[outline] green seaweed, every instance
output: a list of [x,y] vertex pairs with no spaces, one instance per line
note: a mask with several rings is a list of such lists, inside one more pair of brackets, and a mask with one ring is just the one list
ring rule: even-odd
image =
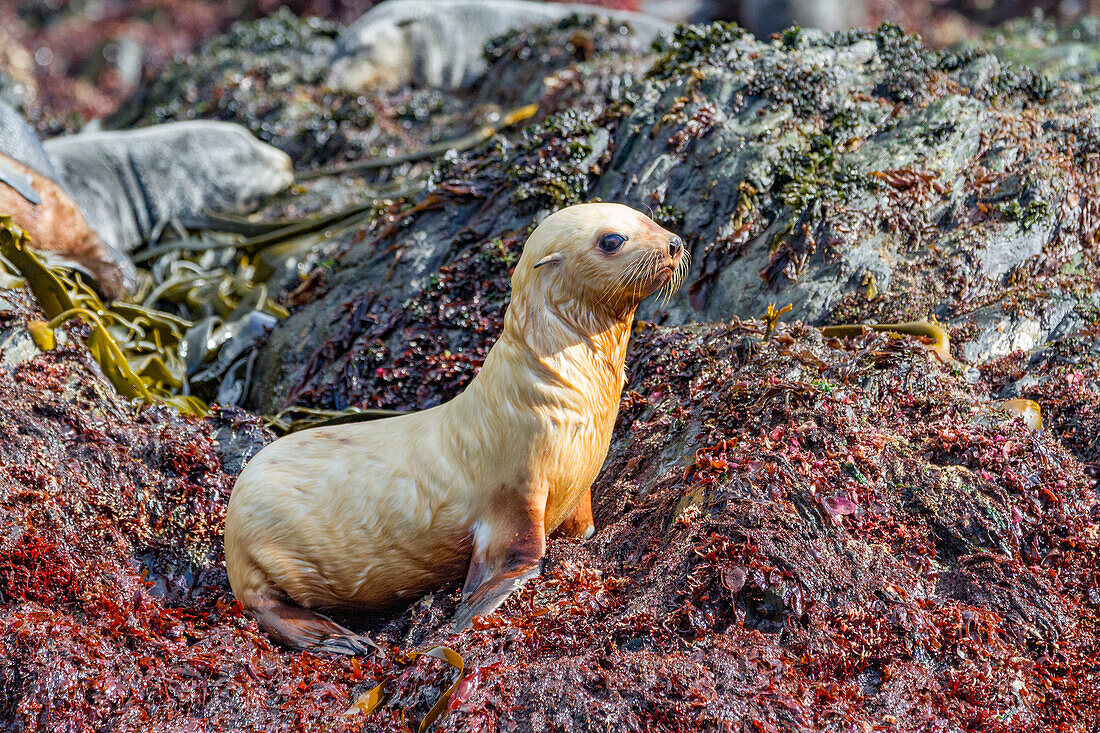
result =
[[996,209],[1005,220],[1017,222],[1021,230],[1029,230],[1039,222],[1049,217],[1051,212],[1049,204],[1039,199],[1033,199],[1024,204],[1017,198],[994,205]]
[[717,21],[709,25],[696,25],[686,24],[678,26],[669,39],[659,38],[654,42],[653,48],[659,55],[647,74],[648,79],[667,80],[688,74],[702,62],[712,63],[720,53],[728,53],[730,44],[746,35],[746,31],[735,24],[722,21]]
[[[354,226],[369,214],[367,205],[312,219],[256,225],[225,215],[212,215],[203,220],[196,235],[177,223],[164,229],[176,239],[153,242],[143,261],[149,261],[151,269],[141,273],[142,285],[130,299],[105,304],[77,273],[45,266],[26,246],[26,235],[6,217],[0,217],[0,237],[8,285],[27,283],[50,322],[43,327],[51,330],[76,317],[92,326],[86,345],[116,389],[126,397],[175,405],[182,412],[202,415],[208,410],[202,399],[237,400],[247,389],[254,351],[250,347],[269,325],[287,316],[287,309],[271,300],[265,279],[279,270],[282,259],[300,257],[314,245],[319,232]],[[215,233],[210,227],[229,229]]]
[[[180,338],[179,321],[171,316],[144,309],[116,311],[102,303],[97,294],[77,276],[70,277],[43,264],[27,246],[28,236],[7,217],[0,215],[0,252],[10,272],[23,277],[39,305],[50,320],[45,327],[51,331],[70,319],[79,318],[93,327],[86,343],[89,352],[100,366],[104,374],[121,395],[148,403],[170,404],[183,413],[205,415],[207,406],[195,397],[171,393],[181,386],[182,364],[173,348],[178,346]],[[129,335],[129,340],[120,341],[115,334],[120,331]]]
[[595,130],[594,122],[587,113],[570,110],[546,120],[541,126],[526,129],[508,164],[504,174],[514,187],[510,198],[514,204],[536,205],[543,208],[560,209],[583,201],[587,194],[591,176],[580,164],[594,152],[591,136]]

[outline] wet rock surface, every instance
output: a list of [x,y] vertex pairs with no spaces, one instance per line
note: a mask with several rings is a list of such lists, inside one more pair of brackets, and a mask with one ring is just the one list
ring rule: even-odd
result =
[[[413,300],[493,318],[493,298],[471,303],[461,292],[438,290],[454,272],[493,266],[473,251],[521,238],[543,212],[578,200],[617,200],[645,209],[686,238],[697,263],[689,284],[666,305],[642,309],[642,317],[670,324],[759,316],[770,302],[792,303],[794,317],[811,323],[907,321],[935,316],[951,328],[961,358],[976,363],[1041,346],[1050,335],[1088,318],[1096,269],[1091,211],[1096,207],[1094,125],[1088,103],[1039,74],[976,51],[959,54],[934,51],[889,25],[876,31],[828,35],[794,31],[770,43],[759,42],[733,26],[685,27],[644,74],[620,69],[624,56],[600,63],[605,82],[585,90],[580,100],[557,93],[579,69],[561,72],[544,92],[542,122],[437,165],[429,190],[380,218],[370,230],[343,235],[343,253],[309,294],[312,301],[277,328],[259,362],[263,381],[254,391],[254,405],[270,410],[288,399],[330,407],[351,404],[402,407],[386,398],[383,372],[403,352],[478,355],[494,333],[440,325],[431,350],[421,338],[404,338]],[[330,328],[312,328],[322,322],[343,332],[334,342]]]
[[[285,407],[422,409],[452,397],[473,377],[501,327],[510,273],[528,232],[543,213],[581,200],[618,200],[645,209],[684,236],[694,253],[693,278],[672,301],[647,305],[630,347],[627,384],[608,460],[593,488],[597,534],[589,541],[550,539],[544,570],[496,614],[457,636],[448,629],[459,591],[450,587],[385,617],[349,620],[392,652],[387,658],[342,659],[276,649],[238,609],[225,578],[220,538],[232,477],[273,436],[250,411],[224,407],[204,420],[124,402],[85,351],[86,326],[58,328],[58,348],[42,353],[26,324],[43,318],[24,289],[0,291],[0,728],[15,730],[411,730],[455,677],[438,661],[397,662],[400,653],[442,643],[462,653],[467,671],[438,730],[875,730],[1092,731],[1100,714],[1100,429],[1094,107],[1089,95],[980,51],[935,52],[892,28],[831,36],[794,32],[764,43],[728,26],[683,29],[672,47],[651,52],[605,27],[558,25],[489,44],[490,73],[463,98],[406,90],[362,104],[327,92],[310,60],[332,41],[332,27],[281,15],[235,31],[172,67],[131,110],[142,123],[188,117],[233,119],[292,155],[300,174],[320,166],[416,150],[474,129],[498,111],[537,101],[538,115],[463,153],[308,181],[267,205],[268,219],[361,206],[358,216],[326,231],[305,280],[281,279],[290,317],[276,325],[255,358],[250,405],[266,415]],[[950,328],[956,363],[945,364],[915,338],[870,331],[850,339],[823,338],[818,324],[899,321],[935,316]],[[1000,404],[1009,397],[1037,400],[1046,425],[1035,432]],[[377,713],[343,715],[358,696],[383,681],[387,700]],[[755,321],[770,303],[794,304],[789,323]]]

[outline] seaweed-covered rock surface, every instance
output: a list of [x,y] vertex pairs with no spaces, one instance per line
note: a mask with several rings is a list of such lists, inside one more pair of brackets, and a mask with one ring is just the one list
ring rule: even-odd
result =
[[578,15],[550,25],[495,39],[484,52],[490,67],[483,84],[471,95],[429,89],[403,89],[389,95],[361,94],[331,89],[324,85],[340,25],[315,18],[299,18],[284,9],[258,21],[236,24],[228,33],[206,43],[191,54],[174,61],[109,121],[111,125],[147,124],[184,119],[217,119],[241,123],[257,136],[289,153],[299,165],[310,166],[335,160],[406,151],[439,139],[454,138],[489,119],[498,109],[537,101],[544,94],[543,77],[586,61],[585,85],[599,82],[597,58],[607,64],[622,56],[624,67],[647,52],[628,24]]
[[[1095,312],[1095,106],[1045,76],[976,50],[954,53],[932,50],[896,27],[829,35],[795,30],[763,42],[730,25],[704,26],[683,26],[657,57],[645,57],[645,73],[623,67],[625,55],[558,72],[545,87],[540,118],[524,129],[438,163],[425,190],[383,211],[368,228],[342,234],[331,264],[316,275],[293,316],[277,327],[260,359],[252,404],[270,410],[295,401],[332,408],[352,404],[413,408],[427,403],[391,393],[388,373],[406,354],[451,353],[462,363],[447,366],[471,374],[495,331],[490,326],[500,318],[510,257],[542,213],[582,200],[615,200],[641,208],[686,237],[696,264],[688,284],[663,308],[643,308],[644,318],[670,324],[758,317],[771,302],[793,304],[793,316],[810,323],[887,322],[937,317],[951,329],[958,357],[977,363],[1041,346],[1051,337],[1091,321]],[[452,395],[430,376],[427,382],[440,400]],[[570,99],[582,79],[603,79]]]
[[[594,488],[598,533],[590,541],[551,539],[545,570],[492,617],[455,636],[445,622],[457,604],[457,589],[445,589],[365,628],[382,643],[404,651],[443,642],[464,656],[467,676],[450,701],[439,730],[848,730],[1089,730],[1100,713],[1100,510],[1093,481],[1052,431],[1033,432],[911,340],[880,333],[839,342],[807,327],[738,322],[726,325],[636,328],[623,401],[609,459]],[[223,471],[215,438],[239,434],[254,448],[266,440],[253,419],[229,411],[208,425],[122,404],[88,362],[75,328],[66,347],[38,354],[19,337],[28,306],[7,296],[5,318],[0,499],[6,529],[0,551],[0,718],[9,729],[185,730],[196,726],[240,730],[405,730],[423,716],[454,673],[435,661],[350,660],[275,649],[240,612],[227,587],[218,539],[231,477]],[[354,698],[383,680],[388,699],[378,713],[344,715]]]
[[[290,246],[295,264],[266,279],[290,314],[247,359],[252,408],[425,408],[451,398],[473,378],[501,327],[511,270],[531,229],[547,211],[587,200],[618,200],[648,211],[687,240],[696,263],[688,285],[670,302],[647,304],[635,329],[611,453],[593,488],[597,534],[587,541],[551,538],[543,571],[494,614],[459,635],[449,630],[459,588],[445,588],[387,616],[349,621],[384,646],[385,656],[346,659],[276,648],[235,603],[225,575],[220,536],[233,477],[273,435],[247,410],[219,407],[208,418],[182,417],[166,406],[140,408],[119,397],[85,346],[93,332],[77,319],[53,330],[15,277],[0,274],[0,727],[0,731],[415,730],[457,675],[448,664],[408,653],[441,644],[461,654],[465,673],[434,727],[446,731],[1095,731],[1100,714],[1100,372],[1096,102],[1088,65],[1074,75],[1052,61],[1052,78],[1011,63],[1011,47],[937,51],[891,26],[831,36],[794,30],[763,42],[730,25],[684,26],[666,47],[638,49],[618,27],[565,22],[489,43],[490,74],[462,97],[409,89],[364,101],[324,89],[321,63],[336,26],[280,13],[234,30],[168,67],[117,119],[142,124],[185,117],[232,118],[293,154],[300,183],[250,221],[221,218],[247,245],[217,247],[241,272],[267,269]],[[841,339],[823,336],[821,324],[920,320],[934,316],[950,330],[953,359],[913,338],[867,330]],[[1012,43],[1073,49],[1075,32],[1042,27]],[[1012,399],[1038,402],[1044,427],[1026,424]],[[532,104],[511,126],[491,127],[506,111]],[[367,715],[369,692],[381,684],[382,705]],[[445,155],[438,141],[472,139]],[[785,324],[768,305],[793,305]],[[331,219],[279,221],[320,211]],[[158,247],[195,246],[185,235]],[[187,263],[201,280],[204,256]]]

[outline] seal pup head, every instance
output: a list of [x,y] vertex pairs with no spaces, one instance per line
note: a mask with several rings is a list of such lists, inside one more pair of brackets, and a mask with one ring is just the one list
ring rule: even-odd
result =
[[617,320],[631,317],[641,301],[659,290],[673,293],[685,278],[690,259],[680,237],[662,228],[646,215],[622,204],[595,203],[572,206],[550,215],[540,223],[528,240],[512,279],[513,300],[537,300],[560,310],[574,310],[596,317],[608,315]]

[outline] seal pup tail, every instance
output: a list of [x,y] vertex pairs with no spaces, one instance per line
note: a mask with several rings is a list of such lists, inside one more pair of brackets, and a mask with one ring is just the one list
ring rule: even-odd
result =
[[262,593],[244,604],[264,631],[277,642],[298,650],[315,652],[319,651],[352,656],[362,656],[373,654],[384,655],[384,651],[369,637],[355,633],[321,614],[298,605]]

